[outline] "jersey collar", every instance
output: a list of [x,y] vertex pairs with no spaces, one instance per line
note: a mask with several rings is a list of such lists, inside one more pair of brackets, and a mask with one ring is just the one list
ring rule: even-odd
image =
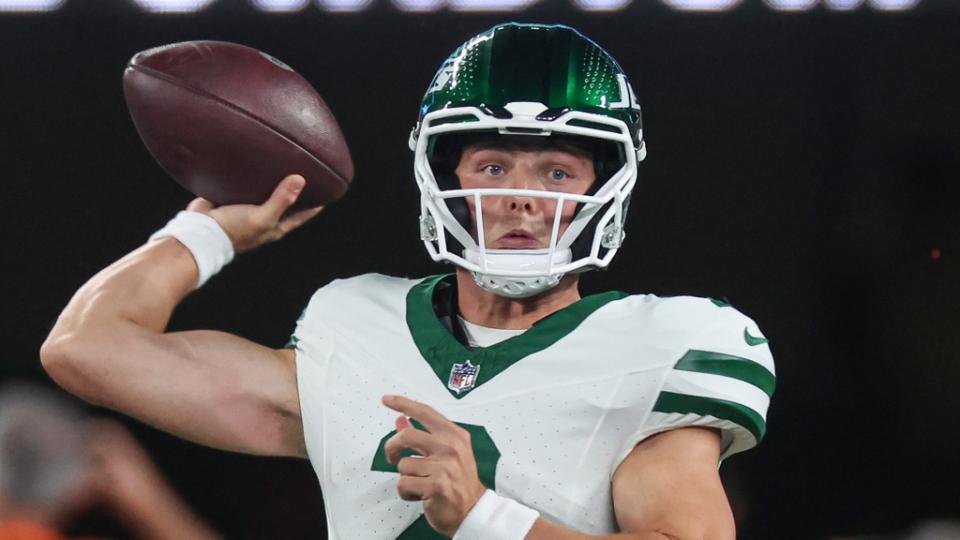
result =
[[[453,397],[459,399],[524,358],[549,347],[573,331],[591,314],[608,303],[626,297],[626,293],[615,291],[587,296],[568,306],[540,320],[525,332],[488,347],[481,347],[469,349],[456,339],[438,317],[434,309],[434,294],[438,284],[453,274],[444,274],[429,277],[412,287],[407,295],[406,320],[413,340],[424,358]],[[470,389],[458,391],[449,388],[448,381],[455,364],[462,364],[468,361],[474,366],[480,366],[475,382]]]

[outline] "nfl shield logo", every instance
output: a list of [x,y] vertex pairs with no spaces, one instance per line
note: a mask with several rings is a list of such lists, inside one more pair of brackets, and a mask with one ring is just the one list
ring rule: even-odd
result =
[[458,363],[453,365],[448,382],[448,388],[459,394],[463,392],[471,390],[475,385],[480,367],[472,364],[468,359],[465,363]]

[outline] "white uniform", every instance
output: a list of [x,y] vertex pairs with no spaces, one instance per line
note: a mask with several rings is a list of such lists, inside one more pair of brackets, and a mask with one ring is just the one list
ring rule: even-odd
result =
[[607,293],[590,296],[546,318],[522,334],[489,347],[469,350],[457,341],[433,312],[432,293],[441,276],[414,281],[373,274],[332,282],[315,293],[298,324],[291,342],[297,349],[297,374],[307,451],[323,490],[330,540],[421,540],[445,538],[428,528],[420,503],[402,501],[396,492],[397,470],[386,463],[381,447],[394,428],[395,412],[380,404],[383,394],[399,394],[424,402],[471,431],[482,482],[499,493],[540,511],[545,518],[577,531],[595,534],[616,533],[610,483],[616,468],[637,443],[656,433],[685,426],[709,426],[722,430],[722,458],[756,445],[765,432],[765,417],[775,381],[773,361],[767,343],[752,320],[722,302],[700,298]]

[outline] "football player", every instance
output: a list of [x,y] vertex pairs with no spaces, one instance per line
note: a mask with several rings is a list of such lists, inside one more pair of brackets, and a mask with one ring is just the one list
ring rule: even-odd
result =
[[102,271],[81,288],[61,316],[41,352],[45,367],[60,384],[90,401],[118,409],[175,434],[214,447],[258,454],[309,457],[323,489],[330,539],[627,539],[734,538],[734,521],[717,471],[720,460],[759,443],[776,378],[769,346],[754,322],[724,302],[692,297],[662,298],[611,292],[581,298],[577,286],[580,272],[607,266],[622,244],[629,197],[646,153],[638,102],[624,71],[604,49],[572,28],[552,25],[501,24],[468,40],[443,63],[426,92],[410,141],[421,199],[420,235],[432,259],[452,263],[455,272],[413,280],[370,274],[333,282],[313,294],[286,349],[273,350],[232,335],[210,331],[164,332],[178,302],[238,253],[280,238],[320,210],[285,215],[305,183],[298,175],[287,176],[264,205],[217,207],[199,198],[142,247]]

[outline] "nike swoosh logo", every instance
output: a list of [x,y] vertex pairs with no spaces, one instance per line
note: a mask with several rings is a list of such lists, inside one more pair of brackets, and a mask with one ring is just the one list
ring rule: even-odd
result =
[[744,329],[744,338],[746,342],[749,346],[756,346],[761,344],[768,343],[767,339],[763,337],[755,337],[750,334],[746,326]]

